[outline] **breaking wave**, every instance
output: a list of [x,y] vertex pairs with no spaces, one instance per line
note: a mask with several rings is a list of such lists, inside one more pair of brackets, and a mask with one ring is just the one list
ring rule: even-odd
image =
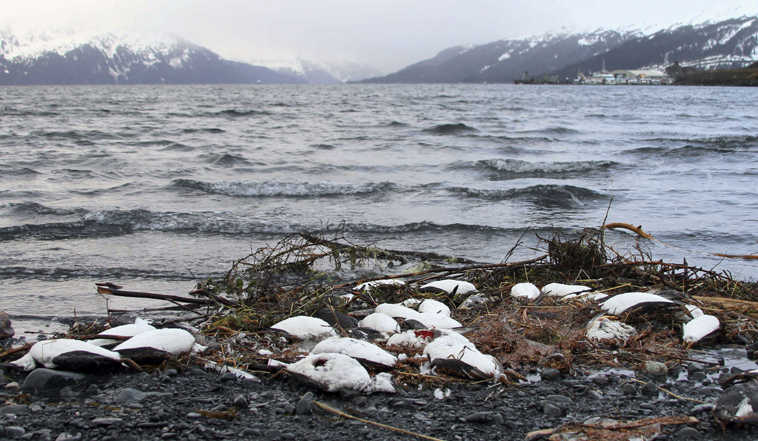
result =
[[448,168],[453,169],[471,169],[487,173],[491,179],[503,180],[530,177],[540,177],[563,178],[585,175],[601,172],[606,172],[610,169],[620,167],[620,163],[613,161],[585,161],[563,162],[532,162],[514,159],[489,159],[467,162],[459,162],[451,164]]
[[378,194],[402,190],[399,185],[389,182],[368,183],[360,184],[341,184],[326,182],[313,183],[263,182],[207,182],[185,179],[179,179],[172,182],[175,188],[195,190],[210,194],[216,194],[237,197],[295,197],[299,198],[320,197],[331,197]]
[[567,185],[535,185],[530,187],[499,190],[476,189],[464,187],[451,187],[449,191],[468,197],[492,201],[521,200],[529,202],[542,207],[553,207],[568,208],[582,206],[589,202],[608,198],[608,196],[590,189]]

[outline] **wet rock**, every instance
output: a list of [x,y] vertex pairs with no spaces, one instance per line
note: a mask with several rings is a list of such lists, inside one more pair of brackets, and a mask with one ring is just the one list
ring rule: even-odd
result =
[[30,433],[23,437],[26,439],[32,439],[36,441],[52,441],[52,431],[49,429],[42,429]]
[[308,415],[312,414],[314,406],[313,402],[314,396],[312,392],[308,392],[303,395],[296,405],[295,408],[295,415]]
[[707,376],[705,372],[701,371],[694,371],[696,372],[689,373],[688,376],[689,380],[693,381],[694,382],[701,382],[707,378]]
[[3,386],[4,390],[12,392],[18,391],[20,388],[20,386],[18,382],[9,382]]
[[550,381],[556,380],[560,378],[561,374],[559,370],[554,368],[546,368],[541,372],[541,377],[543,380]]
[[0,407],[0,415],[6,415],[10,414],[17,415],[21,415],[26,414],[30,412],[29,406],[17,404],[13,405],[8,405]]
[[115,417],[103,417],[99,418],[94,418],[91,422],[93,425],[98,426],[109,426],[119,424],[123,422],[123,419]]
[[26,431],[23,427],[19,426],[7,426],[4,428],[5,436],[11,439],[17,439],[21,438],[25,435]]
[[664,377],[668,374],[668,370],[667,366],[663,363],[655,361],[646,361],[644,365],[644,370],[646,374],[657,377]]
[[625,394],[625,395],[632,396],[637,394],[637,388],[634,384],[630,383],[626,383],[621,386],[621,392]]
[[82,383],[88,380],[87,376],[83,374],[42,368],[38,368],[31,372],[24,381],[21,388],[24,392],[42,395],[53,395],[60,394],[65,387]]
[[245,409],[249,406],[249,402],[247,398],[244,394],[237,394],[233,399],[232,401],[232,405],[236,408],[241,409]]
[[12,337],[15,333],[12,327],[10,318],[6,312],[0,312],[0,340],[5,339]]
[[504,420],[501,414],[497,412],[487,411],[480,411],[469,414],[462,419],[467,423],[486,424],[503,424]]
[[82,439],[82,437],[81,433],[78,433],[74,435],[70,434],[66,432],[62,432],[56,437],[55,441],[78,441]]
[[650,396],[654,396],[658,394],[658,389],[657,385],[651,382],[652,383],[646,383],[642,388],[642,393],[645,395]]
[[679,430],[674,434],[673,439],[675,441],[689,441],[696,440],[701,438],[701,433],[696,429],[692,427],[684,427]]
[[146,398],[148,394],[139,390],[132,388],[123,388],[115,393],[113,400],[116,403],[128,405],[131,404],[135,404],[140,402]]
[[564,409],[552,403],[548,402],[543,402],[543,413],[548,417],[555,418],[564,416]]

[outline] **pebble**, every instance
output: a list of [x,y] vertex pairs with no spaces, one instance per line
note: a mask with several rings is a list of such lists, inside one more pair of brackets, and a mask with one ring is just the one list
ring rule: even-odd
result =
[[123,419],[115,417],[102,417],[98,418],[94,418],[91,422],[93,424],[97,426],[108,426],[116,424],[123,422]]
[[118,391],[114,396],[114,402],[124,404],[131,404],[138,403],[145,399],[148,394],[137,389],[131,388],[123,388]]
[[201,416],[202,415],[196,412],[190,412],[186,414],[187,419],[188,418],[200,418]]
[[55,441],[80,441],[82,437],[80,432],[75,435],[70,434],[66,432],[62,432],[56,437]]
[[239,409],[244,409],[248,407],[249,406],[249,402],[247,398],[244,394],[237,394],[233,399],[232,403],[234,407],[238,408]]
[[622,392],[626,395],[636,395],[637,391],[637,387],[634,384],[630,383],[625,383],[620,388]]
[[0,414],[5,415],[9,414],[18,415],[23,415],[29,413],[29,407],[25,405],[7,405],[0,408]]
[[608,377],[604,375],[599,375],[592,378],[593,383],[597,384],[598,385],[606,385],[610,382],[609,381]]
[[563,416],[564,410],[560,407],[552,403],[548,402],[543,402],[543,412],[546,416],[555,418]]
[[668,374],[668,370],[667,366],[663,363],[655,361],[646,361],[644,365],[644,370],[648,375],[660,377],[666,376]]
[[541,372],[541,377],[543,380],[550,381],[556,380],[560,378],[561,374],[559,370],[558,369],[550,368],[546,368]]
[[463,418],[464,421],[468,423],[485,424],[495,423],[498,424],[503,424],[504,420],[502,416],[499,412],[485,411],[478,411],[470,414]]
[[685,427],[675,432],[673,439],[675,441],[690,441],[700,439],[701,434],[698,430],[692,427]]
[[19,438],[23,437],[26,432],[26,431],[23,427],[17,426],[6,426],[4,430],[6,436],[10,438]]
[[697,382],[701,382],[707,378],[707,377],[706,373],[701,370],[700,371],[696,371],[688,373],[688,378],[692,381]]
[[10,382],[6,384],[5,383],[4,388],[5,390],[10,391],[12,392],[17,391],[20,389],[20,386],[18,382]]
[[313,411],[314,403],[313,405],[314,394],[311,392],[306,392],[297,403],[295,407],[295,415],[311,415]]
[[651,396],[659,394],[658,393],[658,389],[657,385],[651,382],[646,384],[642,387],[642,393],[645,395]]

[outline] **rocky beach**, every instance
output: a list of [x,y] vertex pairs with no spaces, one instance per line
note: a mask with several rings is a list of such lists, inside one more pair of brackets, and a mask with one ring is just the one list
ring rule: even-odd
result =
[[[194,310],[195,315],[157,319],[150,325],[141,319],[73,320],[65,341],[43,337],[36,347],[9,336],[5,341],[0,413],[1,433],[8,439],[72,440],[233,439],[428,439],[459,440],[509,439],[592,440],[741,440],[756,437],[754,405],[758,405],[755,354],[755,286],[700,269],[605,255],[598,235],[576,241],[549,240],[547,254],[527,261],[493,264],[462,262],[446,256],[362,247],[303,234],[237,260],[224,278],[201,281],[189,296],[170,298]],[[164,294],[131,292],[111,283],[100,283],[97,289],[104,295],[163,298]],[[115,351],[115,365],[88,353],[83,341],[101,342]],[[582,267],[585,285],[555,283]],[[77,342],[72,349],[54,349],[70,341]],[[126,352],[146,347],[151,353]]]

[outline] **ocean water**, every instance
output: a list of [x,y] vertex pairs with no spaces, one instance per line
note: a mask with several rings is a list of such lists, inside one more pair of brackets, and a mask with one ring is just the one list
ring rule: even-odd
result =
[[[0,309],[16,315],[102,314],[107,301],[94,293],[94,281],[113,281],[129,289],[184,294],[200,279],[225,273],[233,260],[290,232],[313,231],[344,236],[358,242],[396,249],[430,251],[490,262],[500,261],[520,237],[524,243],[511,259],[540,255],[536,235],[571,234],[600,225],[610,204],[609,221],[640,225],[659,240],[647,246],[656,258],[728,271],[738,278],[755,280],[758,276],[757,262],[717,258],[711,253],[758,254],[758,88],[574,87],[495,85],[444,85],[234,86],[0,87]],[[634,237],[626,232],[608,232],[622,250],[634,249]],[[148,305],[134,300],[115,300],[109,307]]]

